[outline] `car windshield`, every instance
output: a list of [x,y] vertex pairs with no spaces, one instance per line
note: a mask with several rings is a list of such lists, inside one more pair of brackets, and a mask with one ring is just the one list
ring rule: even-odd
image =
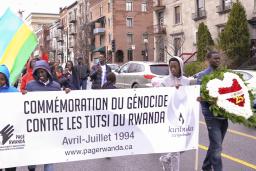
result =
[[160,64],[158,65],[150,65],[150,70],[153,74],[160,75],[169,75],[169,69],[168,65],[161,64],[163,65]]

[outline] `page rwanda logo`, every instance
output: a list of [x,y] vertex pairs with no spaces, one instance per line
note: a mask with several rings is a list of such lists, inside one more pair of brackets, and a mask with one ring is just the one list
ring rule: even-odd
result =
[[14,131],[13,125],[8,124],[8,125],[5,126],[0,132],[0,145],[4,145],[13,135],[13,131]]

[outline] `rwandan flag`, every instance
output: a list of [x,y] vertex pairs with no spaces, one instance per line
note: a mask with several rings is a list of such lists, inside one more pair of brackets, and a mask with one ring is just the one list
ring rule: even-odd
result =
[[7,9],[3,16],[0,19],[0,64],[5,64],[8,68],[10,72],[10,84],[14,84],[17,79],[20,75],[21,72],[23,68],[37,44],[37,40],[36,36],[24,22],[9,9]]

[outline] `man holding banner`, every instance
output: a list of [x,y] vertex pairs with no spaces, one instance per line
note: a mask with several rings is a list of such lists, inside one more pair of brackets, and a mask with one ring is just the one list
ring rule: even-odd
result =
[[[33,69],[33,74],[34,80],[31,81],[27,84],[26,89],[28,91],[60,91],[61,89],[60,84],[54,81],[51,73],[50,70],[49,64],[43,60],[38,60],[40,61],[36,61],[36,62]],[[44,171],[53,171],[53,165],[51,164],[45,164],[44,167]],[[34,171],[35,170],[35,166],[30,166],[28,167],[30,171]]]
[[[190,85],[190,81],[187,77],[183,76],[183,62],[181,58],[177,57],[171,57],[171,59],[169,61],[169,67],[170,75],[165,78],[164,79],[160,84],[160,86],[165,87],[176,87],[178,90],[180,86]],[[160,157],[160,161],[162,162],[164,169],[165,170],[179,171],[180,166],[179,165],[180,157],[180,153],[178,152],[174,152],[170,153],[167,153],[169,154]],[[169,113],[172,114],[174,113]]]

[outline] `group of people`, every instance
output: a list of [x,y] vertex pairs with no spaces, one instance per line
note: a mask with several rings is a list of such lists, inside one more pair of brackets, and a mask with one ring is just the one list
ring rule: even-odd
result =
[[[106,65],[105,60],[105,56],[101,54],[100,58],[100,62],[92,67],[92,71],[91,74],[88,67],[83,62],[83,58],[78,58],[78,62],[76,66],[73,66],[73,61],[67,61],[64,71],[58,63],[49,63],[45,60],[41,60],[38,58],[33,58],[29,60],[26,66],[26,71],[23,75],[21,79],[20,90],[24,96],[27,92],[40,91],[59,91],[63,90],[67,92],[74,90],[86,89],[87,85],[87,80],[90,76],[92,83],[92,89],[115,89],[116,87],[114,86],[116,79],[115,74],[111,72],[110,67]],[[19,92],[18,88],[11,85],[9,81],[10,75],[9,71],[6,65],[0,65],[0,93],[15,92]],[[53,164],[44,164],[44,171],[53,171]],[[35,165],[28,166],[28,171],[35,171],[36,167]],[[17,169],[14,167],[12,168],[6,168],[5,171],[14,171]]]
[[[221,156],[222,149],[222,145],[228,126],[228,120],[223,117],[216,117],[210,109],[210,104],[199,96],[197,100],[201,103],[202,113],[204,117],[206,124],[208,132],[209,143],[209,147],[205,158],[202,167],[202,171],[223,171],[222,161]],[[183,62],[181,58],[177,57],[171,57],[169,61],[169,67],[170,73],[167,77],[160,81],[154,83],[152,84],[161,87],[176,87],[177,89],[181,86],[196,84],[200,85],[202,79],[205,75],[210,74],[220,68],[220,58],[221,56],[219,52],[215,51],[210,51],[206,56],[208,63],[208,68],[194,75],[194,80],[189,79],[183,75]],[[160,161],[162,164],[165,170],[179,171],[180,165],[179,167],[180,152],[176,153],[169,153],[160,157]]]
[[[114,73],[112,73],[110,67],[106,64],[105,55],[100,55],[99,59],[99,63],[92,67],[90,73],[87,66],[83,65],[82,58],[78,58],[78,65],[74,66],[73,65],[72,61],[68,61],[64,70],[63,70],[57,65],[50,66],[45,60],[33,59],[28,62],[27,68],[27,72],[23,77],[20,88],[22,93],[24,94],[28,91],[61,91],[61,88],[67,92],[73,90],[86,89],[86,83],[89,76],[92,82],[92,89],[115,89],[115,82],[116,78]],[[222,144],[223,140],[228,127],[228,122],[226,118],[219,117],[215,117],[209,108],[210,104],[199,97],[198,99],[201,104],[202,110],[206,123],[208,131],[210,144],[202,168],[203,171],[223,171],[221,158]],[[181,58],[177,57],[172,57],[169,61],[170,75],[165,78],[160,82],[159,86],[168,87],[176,87],[177,89],[181,86],[190,85],[192,81],[183,75],[183,62]],[[203,77],[204,76],[211,73],[219,68],[220,64],[220,54],[215,51],[207,53],[207,59],[209,63],[208,68],[197,74],[195,76],[197,84],[200,84]],[[10,85],[9,80],[10,75],[8,69],[5,65],[0,65],[0,93],[7,92],[18,92],[17,88]],[[179,153],[170,153],[160,158],[162,163],[167,162],[171,163],[170,166],[173,171],[178,171],[179,169]],[[53,171],[53,164],[44,164],[44,171]],[[28,166],[29,171],[35,171],[35,166]],[[7,171],[15,171],[17,168],[8,168]],[[176,164],[175,161],[178,161]]]

